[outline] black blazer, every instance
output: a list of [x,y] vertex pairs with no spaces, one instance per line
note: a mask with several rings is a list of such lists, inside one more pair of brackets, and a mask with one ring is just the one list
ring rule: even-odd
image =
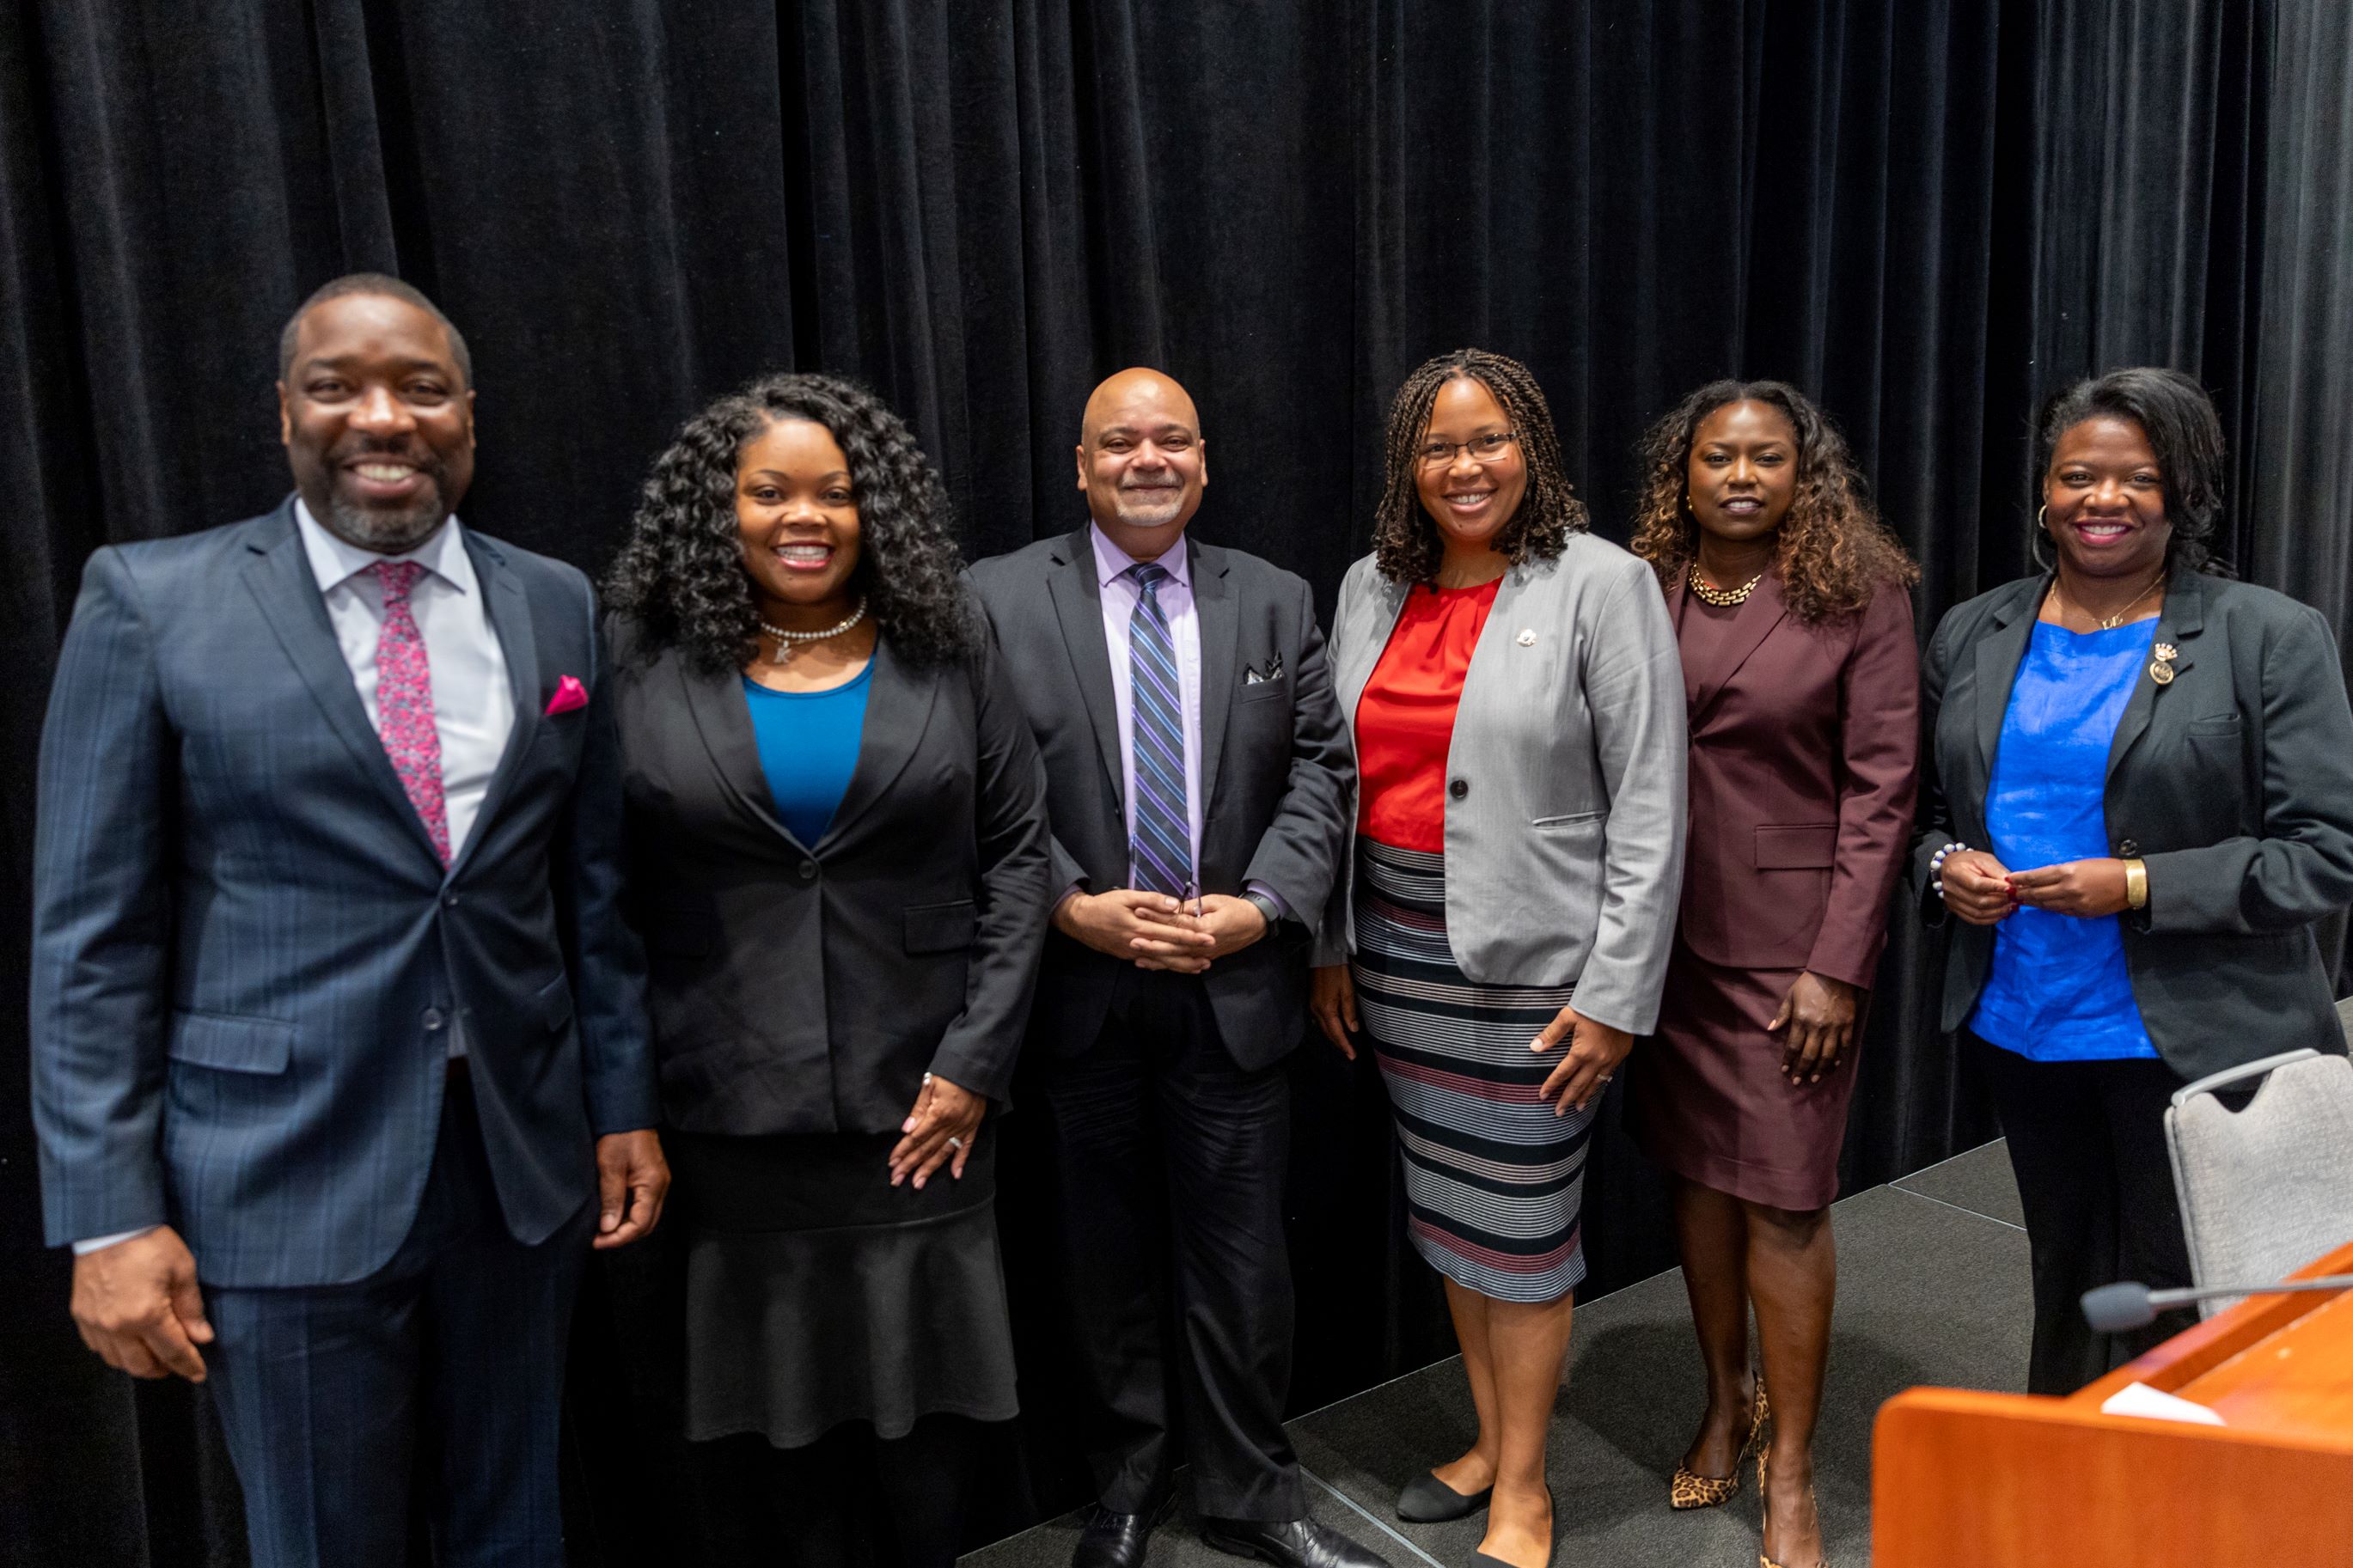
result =
[[739,674],[700,675],[673,650],[646,662],[617,626],[617,698],[630,860],[628,904],[649,948],[650,1011],[665,1116],[681,1131],[735,1134],[893,1131],[911,1110],[926,1069],[999,1102],[1006,1098],[1026,1020],[1049,906],[1044,787],[1035,747],[992,649],[944,668],[912,668],[879,638],[861,745],[848,790],[821,841],[805,847],[778,821],[771,803]]
[[[1308,943],[1323,912],[1350,824],[1345,812],[1354,771],[1308,587],[1301,578],[1245,553],[1187,541],[1201,647],[1204,812],[1198,872],[1204,892],[1239,895],[1253,880],[1274,889],[1293,917],[1253,946],[1215,963],[1203,977],[1226,1049],[1246,1069],[1268,1065],[1295,1046],[1304,1027]],[[1096,892],[1130,885],[1115,701],[1091,536],[1085,528],[975,565],[970,572],[1046,762],[1050,818],[1053,897],[1075,884]],[[1032,1028],[1044,1048],[1064,1055],[1085,1051],[1099,1033],[1115,986],[1134,966],[1050,931]]]
[[[2112,854],[2147,861],[2149,903],[2122,919],[2127,973],[2149,1037],[2168,1065],[2189,1079],[2292,1048],[2345,1049],[2312,924],[2353,902],[2353,717],[2333,642],[2318,612],[2270,589],[2184,572],[2170,584],[2153,639],[2178,648],[2173,682],[2163,686],[2143,673],[2120,719],[2107,764],[2105,811]],[[1926,875],[1932,855],[1948,840],[1987,846],[1984,807],[2007,706],[2049,578],[2015,581],[1951,609],[1938,626],[1925,665],[1924,824],[1912,867],[1926,920],[1950,928],[1942,1027],[1961,1028],[1985,984],[1996,929],[1950,921]]]

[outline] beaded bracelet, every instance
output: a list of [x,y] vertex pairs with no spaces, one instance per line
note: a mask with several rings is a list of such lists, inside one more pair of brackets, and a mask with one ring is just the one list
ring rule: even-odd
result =
[[1968,846],[1960,842],[1952,842],[1945,845],[1933,856],[1928,868],[1931,879],[1931,890],[1941,900],[1944,891],[1941,878],[1942,868],[1947,858],[1954,853],[1966,849]]

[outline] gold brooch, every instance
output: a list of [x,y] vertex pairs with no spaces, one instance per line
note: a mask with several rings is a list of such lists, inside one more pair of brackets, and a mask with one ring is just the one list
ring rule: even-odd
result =
[[2177,675],[2171,664],[2179,657],[2177,648],[2169,644],[2158,642],[2153,648],[2153,658],[2148,669],[2151,679],[2160,686],[2170,684]]

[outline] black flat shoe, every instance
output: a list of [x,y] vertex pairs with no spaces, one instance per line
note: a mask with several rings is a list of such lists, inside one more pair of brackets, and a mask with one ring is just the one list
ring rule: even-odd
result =
[[1309,1519],[1271,1522],[1204,1518],[1199,1521],[1201,1539],[1215,1549],[1237,1555],[1252,1557],[1282,1568],[1392,1568],[1388,1560]]
[[1427,1471],[1411,1479],[1401,1490],[1395,1504],[1398,1517],[1409,1522],[1443,1522],[1465,1518],[1487,1505],[1493,1491],[1492,1485],[1472,1495],[1459,1493],[1431,1473]]
[[1173,1498],[1143,1513],[1121,1513],[1096,1505],[1090,1510],[1071,1561],[1072,1568],[1142,1568],[1152,1530],[1166,1517],[1173,1505]]

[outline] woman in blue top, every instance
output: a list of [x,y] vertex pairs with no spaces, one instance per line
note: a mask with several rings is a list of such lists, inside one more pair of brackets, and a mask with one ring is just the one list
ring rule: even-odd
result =
[[992,1108],[1007,1096],[1045,929],[1049,875],[1042,773],[1029,729],[964,589],[940,483],[904,426],[864,389],[820,375],[760,381],[691,420],[658,463],[607,589],[617,620],[617,698],[630,850],[628,899],[649,954],[649,994],[676,1188],[686,1219],[684,1426],[705,1458],[765,1471],[758,1486],[703,1488],[721,1535],[761,1540],[766,1561],[946,1565],[960,1543],[960,1505],[983,1424],[1015,1415],[1014,1369],[994,1223]]
[[2171,371],[2132,368],[2078,384],[2052,401],[2039,427],[2042,500],[2036,552],[2053,551],[2053,570],[1958,605],[1942,619],[1923,669],[1932,736],[1915,865],[1929,923],[1957,918],[1947,954],[1944,1027],[1964,1030],[1989,1075],[2023,1204],[2031,1249],[2035,1316],[2029,1388],[2061,1394],[2096,1378],[2179,1325],[2105,1338],[2088,1330],[2078,1308],[2083,1290],[2123,1278],[2161,1287],[2187,1283],[2189,1265],[2161,1121],[2170,1094],[2185,1081],[2296,1047],[2344,1049],[2313,924],[2353,900],[2353,722],[2332,637],[2318,613],[2280,594],[2232,581],[2206,548],[2221,512],[2222,439],[2214,408],[2193,380]]

